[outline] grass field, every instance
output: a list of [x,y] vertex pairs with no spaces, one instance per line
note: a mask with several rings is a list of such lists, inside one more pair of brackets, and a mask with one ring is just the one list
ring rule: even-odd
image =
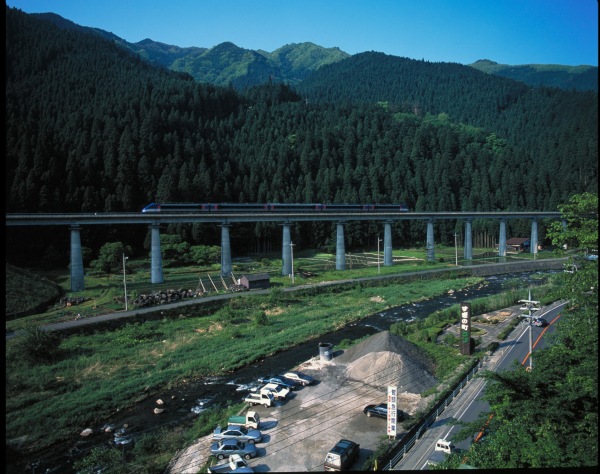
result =
[[[432,263],[426,262],[423,249],[393,250],[394,266],[383,266],[383,252],[378,257],[377,252],[365,252],[346,255],[346,271],[335,270],[335,255],[320,253],[308,250],[297,252],[294,256],[294,281],[288,276],[282,276],[282,261],[280,255],[249,256],[243,259],[234,259],[232,276],[225,278],[220,275],[220,266],[202,267],[187,266],[183,267],[163,268],[164,283],[151,284],[150,263],[149,259],[129,259],[126,265],[126,280],[128,301],[132,302],[138,295],[154,293],[170,289],[202,290],[214,294],[228,292],[227,287],[243,274],[264,272],[269,274],[272,287],[285,287],[331,281],[396,274],[421,270],[455,267],[455,249],[451,247],[436,248],[436,261]],[[6,330],[15,330],[31,324],[43,324],[73,320],[79,313],[82,318],[125,310],[123,273],[105,274],[94,274],[86,269],[85,290],[75,293],[70,292],[70,276],[68,268],[51,271],[34,271],[40,278],[38,283],[29,279],[26,285],[20,279],[20,274],[7,266],[6,301],[6,314],[38,307],[42,301],[55,301],[44,311],[40,311],[23,318],[6,321]],[[66,297],[83,297],[85,301],[81,304],[66,306],[60,303],[56,288],[61,288]],[[474,260],[481,262],[491,261],[493,257],[477,257],[491,254],[493,249],[473,249]],[[299,271],[309,272],[316,275],[305,279]],[[54,298],[47,296],[50,287],[54,290]],[[518,258],[531,258],[530,254],[521,254]],[[128,303],[129,310],[135,306]],[[460,266],[463,260],[457,260]]]
[[[14,327],[26,328],[26,335],[6,342],[6,440],[20,440],[24,447],[44,448],[62,440],[73,439],[83,427],[98,425],[115,413],[131,407],[164,388],[179,386],[189,380],[228,373],[278,351],[318,337],[383,309],[429,298],[479,282],[480,278],[456,278],[449,280],[421,280],[400,284],[386,281],[321,288],[317,287],[298,293],[282,292],[281,288],[293,284],[289,278],[277,274],[280,269],[280,259],[236,263],[235,273],[266,271],[272,275],[273,288],[267,295],[249,294],[242,298],[233,298],[211,308],[210,314],[195,305],[164,312],[162,319],[138,323],[129,323],[119,328],[60,337],[33,328],[43,322],[70,318],[79,312],[86,315],[123,309],[121,302],[115,300],[122,290],[122,275],[86,276],[85,303],[70,307],[56,307],[45,313],[9,322]],[[419,335],[438,332],[443,316],[433,315],[427,323],[419,324],[419,331],[412,337],[437,363],[437,377],[444,378],[464,360],[454,348],[437,346]],[[377,268],[370,265],[341,272],[322,267],[315,281],[345,279],[441,267],[447,263],[426,264],[405,253],[412,263]],[[171,455],[190,441],[190,436],[201,436],[215,424],[208,426],[195,425],[183,438],[173,432],[152,433],[151,459],[161,464],[156,472],[162,472]],[[165,269],[166,284],[178,287],[195,283],[204,269]],[[133,271],[128,276],[128,291],[141,291],[148,286],[145,262],[127,262]],[[67,289],[70,281],[66,272],[54,272],[43,275]],[[224,416],[225,412],[211,413],[207,417]],[[295,262],[304,263],[301,256]]]

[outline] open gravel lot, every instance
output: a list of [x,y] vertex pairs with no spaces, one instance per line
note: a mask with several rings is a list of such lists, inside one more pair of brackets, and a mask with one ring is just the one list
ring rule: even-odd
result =
[[[421,363],[419,356],[409,344],[384,330],[345,352],[337,351],[331,361],[323,361],[318,356],[300,365],[298,369],[314,377],[318,383],[294,391],[289,399],[269,408],[258,406],[254,408],[261,416],[261,430],[264,436],[263,442],[258,444],[259,456],[248,463],[257,472],[293,472],[322,471],[325,454],[342,438],[350,439],[360,444],[360,457],[351,469],[360,471],[364,462],[376,448],[380,439],[386,437],[386,420],[367,417],[362,410],[368,404],[385,402],[387,398],[387,384],[394,383],[399,388],[398,408],[410,416],[428,402],[418,394],[423,390],[437,383]],[[200,440],[179,456],[185,463],[178,462],[171,468],[170,473],[197,472],[198,466],[205,460],[211,436]],[[403,432],[398,424],[398,436]]]

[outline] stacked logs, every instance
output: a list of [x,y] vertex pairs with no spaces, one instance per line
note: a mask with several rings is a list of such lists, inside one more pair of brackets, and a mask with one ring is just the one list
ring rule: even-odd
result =
[[132,303],[138,307],[147,307],[149,306],[166,304],[176,302],[184,299],[202,296],[204,293],[198,290],[169,289],[162,291],[150,295],[142,294],[135,298]]

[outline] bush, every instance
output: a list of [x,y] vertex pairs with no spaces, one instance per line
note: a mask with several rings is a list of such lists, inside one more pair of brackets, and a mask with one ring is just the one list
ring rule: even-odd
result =
[[272,287],[269,293],[269,303],[273,305],[277,305],[281,303],[284,299],[284,293],[282,288],[278,287]]
[[97,447],[92,449],[90,453],[84,458],[74,463],[74,467],[78,473],[85,474],[94,474],[100,472],[108,471],[112,473],[125,473],[129,471],[129,469],[122,461],[122,453],[118,450],[107,447]]
[[269,325],[269,320],[265,312],[264,311],[260,311],[253,316],[253,321],[255,326],[264,326]]
[[453,346],[458,343],[458,339],[454,334],[450,333],[444,337],[444,343],[450,346]]
[[379,441],[375,450],[365,461],[362,467],[363,471],[375,470],[379,470],[382,466],[378,466],[378,460],[385,456],[397,443],[397,441],[389,439],[387,436],[381,436]]
[[40,363],[48,363],[53,362],[59,359],[61,352],[60,347],[61,339],[57,334],[42,330],[41,327],[29,327],[25,328],[23,336],[17,338],[11,345],[10,350],[7,354],[7,359],[18,359],[27,361],[33,364]]

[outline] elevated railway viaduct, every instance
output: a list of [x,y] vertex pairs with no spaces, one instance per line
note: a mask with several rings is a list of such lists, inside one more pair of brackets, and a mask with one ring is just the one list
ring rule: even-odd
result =
[[505,257],[507,253],[506,224],[508,219],[527,219],[531,220],[530,252],[535,254],[538,250],[538,220],[543,219],[561,219],[564,227],[565,223],[560,212],[420,212],[349,212],[339,211],[323,213],[291,212],[216,212],[206,213],[184,212],[132,213],[6,214],[6,226],[68,226],[70,230],[70,271],[72,292],[82,291],[85,287],[80,231],[81,227],[89,225],[141,224],[148,225],[151,230],[151,284],[164,282],[160,241],[160,225],[172,223],[217,223],[221,228],[221,273],[224,277],[232,273],[232,263],[229,231],[231,226],[237,223],[260,222],[276,222],[282,226],[282,275],[289,275],[292,271],[292,255],[291,226],[296,222],[330,221],[336,223],[336,270],[346,270],[344,227],[350,221],[381,221],[384,226],[383,252],[383,266],[392,266],[392,223],[403,220],[422,220],[426,222],[426,261],[435,261],[434,244],[434,223],[439,220],[454,220],[464,222],[464,260],[472,260],[472,222],[476,219],[491,219],[499,221],[498,248],[498,257]]

